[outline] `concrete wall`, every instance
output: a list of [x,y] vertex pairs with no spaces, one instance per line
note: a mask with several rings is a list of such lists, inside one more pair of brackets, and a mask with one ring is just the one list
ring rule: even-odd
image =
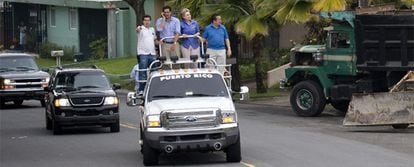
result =
[[[76,29],[71,29],[69,26],[69,8],[67,7],[56,6],[54,7],[48,6],[47,10],[48,16],[47,15],[48,20],[47,29],[47,41],[58,44],[60,46],[66,46],[70,47],[74,46],[75,48],[75,52],[79,52],[79,18],[77,18],[77,22],[78,22]],[[56,9],[55,10],[56,16],[56,26],[52,26],[51,23],[50,18],[51,20],[51,14],[50,9],[52,8]]]
[[279,32],[280,36],[279,37],[279,48],[291,48],[292,46],[290,40],[296,41],[297,43],[301,43],[304,39],[307,32],[307,30],[304,25],[305,24],[287,23],[286,25],[282,26]]

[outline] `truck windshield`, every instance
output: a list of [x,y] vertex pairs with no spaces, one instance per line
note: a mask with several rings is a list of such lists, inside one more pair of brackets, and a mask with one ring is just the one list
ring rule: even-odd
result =
[[226,86],[220,74],[206,74],[198,73],[196,74],[181,74],[156,77],[153,78],[150,83],[148,95],[148,101],[170,98],[175,98],[198,97],[229,97]]
[[109,83],[104,73],[98,72],[66,72],[62,73],[59,73],[56,78],[55,83],[55,88],[58,89],[72,90],[72,91],[76,90],[87,89],[110,89]]
[[39,70],[39,69],[33,58],[28,56],[3,56],[5,57],[0,57],[0,72],[15,71],[24,71],[35,70],[35,71]]

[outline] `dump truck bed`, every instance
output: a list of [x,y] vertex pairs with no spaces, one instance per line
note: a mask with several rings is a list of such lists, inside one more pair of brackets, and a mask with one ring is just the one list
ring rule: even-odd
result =
[[364,71],[408,71],[414,69],[414,12],[404,14],[406,15],[387,14],[365,15],[357,15],[355,19],[355,29],[357,64],[357,69]]

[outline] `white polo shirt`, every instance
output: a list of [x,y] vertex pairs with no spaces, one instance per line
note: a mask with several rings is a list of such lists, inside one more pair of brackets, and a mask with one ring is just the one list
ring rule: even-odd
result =
[[149,55],[147,54],[155,55],[155,45],[154,41],[156,38],[156,36],[155,31],[153,27],[146,28],[145,26],[141,26],[142,29],[140,31],[137,35],[138,40],[137,41],[137,55]]

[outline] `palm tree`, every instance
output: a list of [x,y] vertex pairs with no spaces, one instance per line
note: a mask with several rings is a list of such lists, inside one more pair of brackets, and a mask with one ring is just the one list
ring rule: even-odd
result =
[[263,48],[262,43],[263,38],[268,35],[269,25],[270,22],[275,21],[280,24],[284,24],[289,21],[300,22],[304,22],[308,20],[312,17],[312,14],[320,11],[326,11],[341,10],[345,9],[346,0],[321,0],[317,1],[313,0],[234,0],[215,0],[213,4],[202,0],[195,0],[196,2],[189,0],[172,0],[179,4],[185,4],[189,6],[180,6],[184,7],[196,9],[201,9],[200,16],[198,17],[198,21],[205,25],[209,22],[210,16],[215,13],[221,15],[224,19],[224,24],[228,27],[234,27],[237,33],[243,36],[253,44],[253,51],[255,62],[256,84],[258,94],[266,92],[266,88],[263,81],[264,79],[264,72],[261,67],[262,59],[262,54],[261,52]]

